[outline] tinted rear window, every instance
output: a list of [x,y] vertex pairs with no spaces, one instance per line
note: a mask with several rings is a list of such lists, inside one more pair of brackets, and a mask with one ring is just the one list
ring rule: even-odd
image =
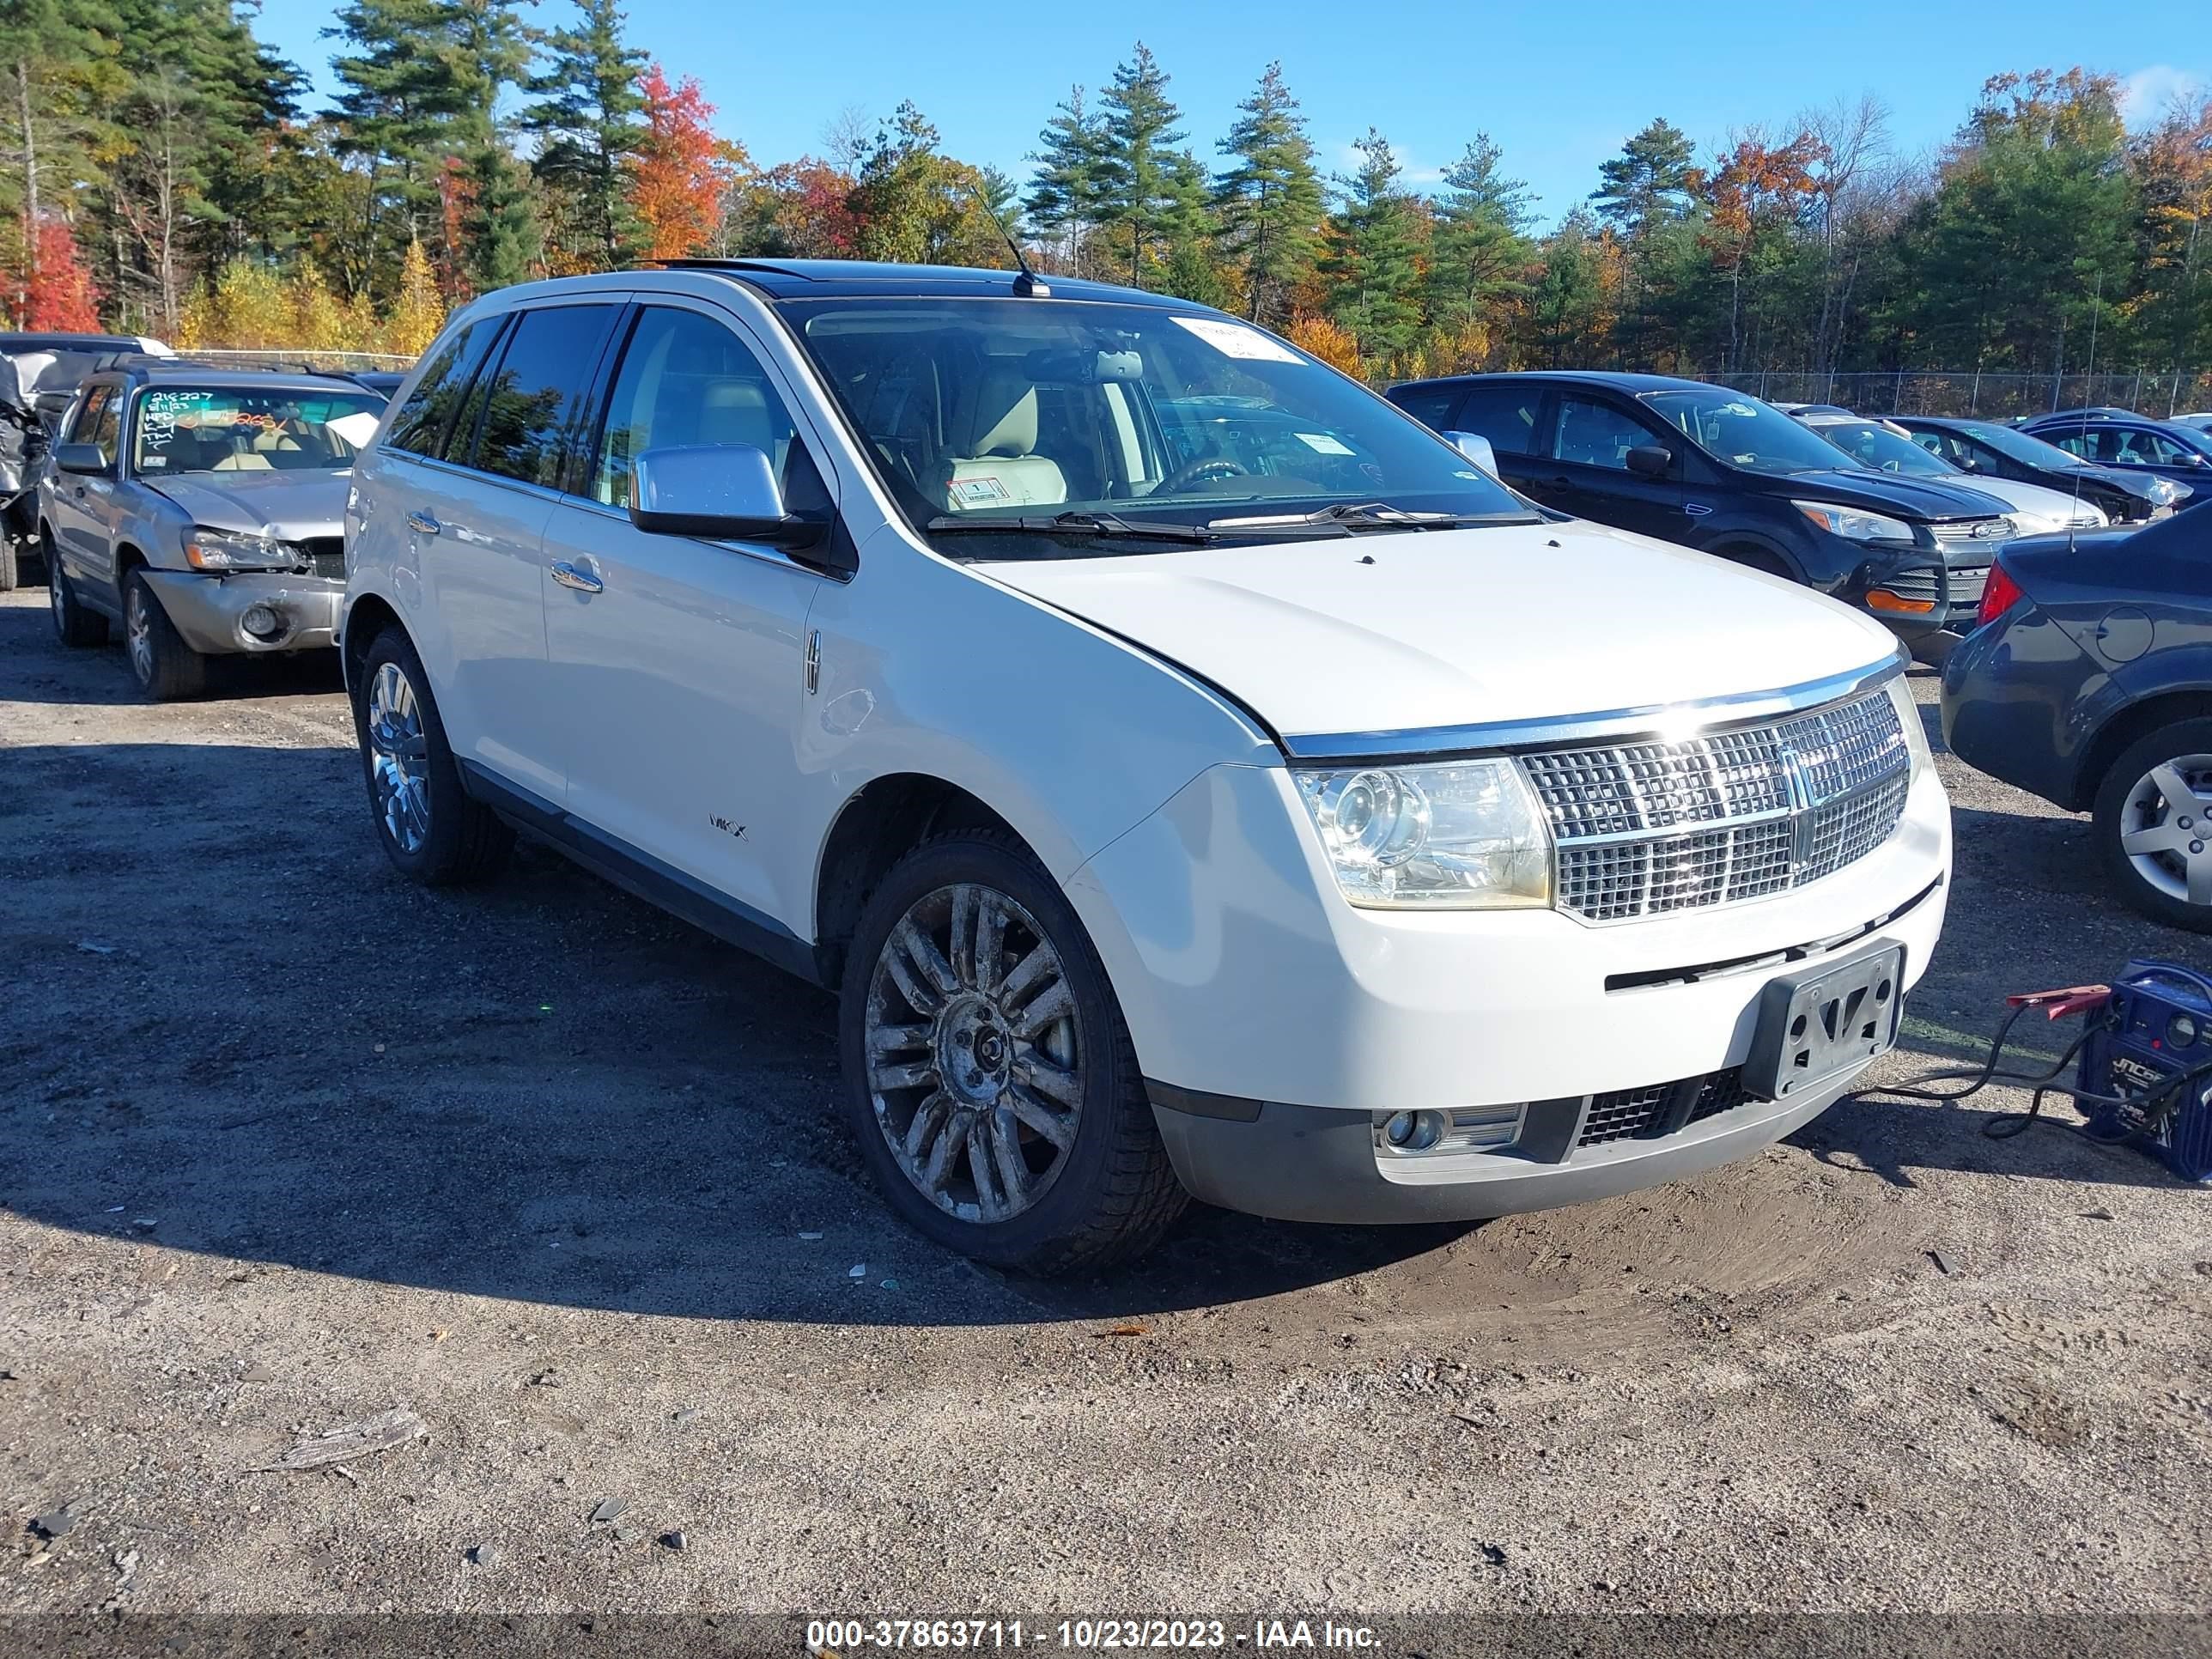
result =
[[1457,386],[1404,387],[1392,391],[1389,399],[1416,419],[1438,432],[1455,428],[1453,414],[1464,389]]
[[497,332],[498,319],[481,319],[459,331],[438,349],[413,391],[394,416],[383,446],[411,453],[432,455],[439,453],[455,410],[466,392],[479,360]]
[[1542,392],[1539,386],[1524,385],[1480,386],[1470,388],[1455,419],[1457,428],[1487,438],[1496,453],[1534,453],[1536,416]]
[[558,487],[577,422],[618,308],[611,304],[550,307],[526,312],[519,318],[495,371],[490,377],[472,464],[480,470],[535,484]]

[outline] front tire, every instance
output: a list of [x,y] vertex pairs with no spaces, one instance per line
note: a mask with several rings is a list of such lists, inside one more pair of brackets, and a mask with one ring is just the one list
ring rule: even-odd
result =
[[64,646],[78,647],[104,645],[108,635],[107,618],[82,605],[76,599],[50,537],[43,541],[43,556],[46,569],[51,610],[57,636]]
[[1028,850],[1004,832],[979,830],[951,833],[925,842],[898,863],[866,903],[848,955],[842,990],[840,1044],[848,1121],[872,1174],[891,1209],[935,1243],[992,1265],[1045,1276],[1128,1260],[1152,1246],[1188,1202],[1158,1134],[1129,1035],[1103,967],[1071,905]]
[[205,690],[209,659],[185,645],[141,569],[133,569],[126,579],[125,592],[125,637],[131,669],[143,692],[158,701],[171,701],[198,696]]
[[11,532],[0,529],[0,592],[12,591],[19,586],[21,580],[18,544]]
[[351,692],[356,732],[378,839],[396,869],[427,887],[463,884],[488,880],[503,867],[513,848],[514,831],[487,807],[467,795],[418,654],[402,629],[391,626],[371,642]]
[[2192,932],[2212,933],[2212,719],[2193,719],[2172,723],[2139,739],[2115,759],[2099,787],[2094,805],[2094,831],[2105,870],[2131,905],[2157,921]]

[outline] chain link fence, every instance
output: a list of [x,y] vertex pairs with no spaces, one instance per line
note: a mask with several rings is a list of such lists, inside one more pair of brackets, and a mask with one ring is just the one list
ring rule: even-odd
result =
[[2007,419],[2086,406],[2118,406],[2159,419],[2177,414],[2212,410],[2212,373],[2172,373],[2138,368],[2063,375],[1909,370],[1826,373],[1765,370],[1694,375],[1777,403],[1837,404],[1866,414],[1907,414]]

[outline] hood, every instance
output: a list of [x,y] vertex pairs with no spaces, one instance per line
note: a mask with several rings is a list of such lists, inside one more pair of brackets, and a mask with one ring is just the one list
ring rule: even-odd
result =
[[1984,493],[1980,483],[1911,477],[1865,469],[1816,471],[1763,478],[1770,491],[1792,499],[1830,501],[1916,520],[1934,521],[2003,515],[2009,504]]
[[1218,546],[1154,555],[981,564],[989,576],[1152,650],[1237,696],[1285,736],[1388,731],[1578,715],[1776,690],[1879,665],[1897,649],[1888,630],[1846,607],[1787,581],[1625,532],[1574,522]]
[[2008,514],[2023,535],[2063,531],[2078,519],[2092,520],[2103,519],[2102,510],[2086,497],[2078,502],[2067,492],[2027,482],[1971,475],[1956,475],[1951,482],[1998,499],[2013,510]]
[[157,479],[143,477],[139,480],[179,505],[198,525],[294,541],[342,535],[343,515],[351,480],[350,470],[268,470],[185,474]]

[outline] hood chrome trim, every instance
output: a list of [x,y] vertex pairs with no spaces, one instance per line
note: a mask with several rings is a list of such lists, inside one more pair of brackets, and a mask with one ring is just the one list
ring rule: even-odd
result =
[[1660,704],[1575,715],[1422,729],[1322,734],[1282,734],[1278,739],[1289,760],[1297,764],[1338,763],[1389,759],[1404,761],[1501,752],[1587,740],[1666,734],[1674,738],[1824,705],[1885,684],[1904,672],[1910,658],[1901,646],[1889,659],[1866,667],[1778,690],[1757,691],[1691,702]]

